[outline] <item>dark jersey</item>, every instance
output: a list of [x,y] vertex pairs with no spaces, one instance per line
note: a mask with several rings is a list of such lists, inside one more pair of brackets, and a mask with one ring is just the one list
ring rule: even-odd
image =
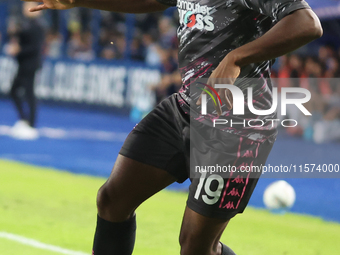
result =
[[[177,0],[177,6],[179,14],[179,26],[178,30],[179,48],[179,65],[182,77],[183,85],[180,91],[182,99],[178,101],[186,113],[190,113],[192,117],[199,121],[212,125],[212,120],[217,117],[213,113],[202,116],[196,103],[202,91],[197,84],[198,78],[208,78],[224,57],[231,51],[262,36],[278,21],[294,11],[310,7],[304,0]],[[251,113],[247,107],[247,100],[246,91],[249,86],[253,87],[253,104],[256,109],[270,109],[272,105],[272,85],[270,79],[270,68],[273,61],[265,61],[260,63],[256,63],[243,67],[239,78],[235,84],[245,93],[245,116],[236,116],[223,105],[222,109],[224,118],[240,121],[254,119],[275,119],[276,113],[269,116],[258,116]],[[241,127],[220,126],[222,130],[244,136],[254,140],[264,140],[277,132],[274,123],[266,121],[262,127]]]

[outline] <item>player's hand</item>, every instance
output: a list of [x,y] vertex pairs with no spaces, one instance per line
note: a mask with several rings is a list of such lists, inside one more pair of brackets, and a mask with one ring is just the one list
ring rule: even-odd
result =
[[[234,63],[227,55],[212,73],[208,80],[207,84],[214,88],[216,84],[234,84],[235,80],[239,76],[241,68]],[[228,110],[231,110],[233,106],[233,101],[231,92],[227,89],[216,89],[217,92],[222,101],[226,106]],[[218,115],[220,116],[222,113],[222,106],[214,93],[211,94],[215,97],[217,104],[218,105],[214,105]],[[201,106],[201,96],[196,104]],[[205,89],[210,90],[207,86]],[[201,94],[205,94],[204,90]]]
[[41,4],[35,7],[29,9],[30,12],[43,11],[41,10],[50,9],[64,10],[69,9],[75,7],[75,0],[23,0],[21,1],[28,2],[36,2],[38,3],[43,2],[43,4]]

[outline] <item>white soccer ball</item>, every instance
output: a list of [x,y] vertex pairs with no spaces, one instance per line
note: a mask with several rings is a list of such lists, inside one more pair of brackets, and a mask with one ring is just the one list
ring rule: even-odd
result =
[[283,180],[279,180],[272,183],[266,188],[263,197],[263,201],[266,207],[271,210],[287,210],[291,208],[295,202],[296,196],[295,190],[294,189],[290,184]]

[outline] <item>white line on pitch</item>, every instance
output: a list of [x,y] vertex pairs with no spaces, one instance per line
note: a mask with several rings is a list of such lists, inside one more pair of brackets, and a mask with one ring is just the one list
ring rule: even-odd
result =
[[[40,136],[52,139],[74,139],[95,140],[113,142],[124,142],[127,136],[129,134],[125,132],[111,132],[98,130],[76,129],[69,129],[55,128],[43,127],[37,129]],[[0,125],[0,136],[2,135],[11,136],[12,130],[11,132],[12,126]]]
[[71,255],[90,255],[88,254],[83,252],[70,250],[60,247],[48,244],[43,243],[33,239],[31,239],[21,236],[5,232],[0,232],[0,238],[6,239],[17,242],[22,244],[40,249],[47,250],[58,253],[62,254]]

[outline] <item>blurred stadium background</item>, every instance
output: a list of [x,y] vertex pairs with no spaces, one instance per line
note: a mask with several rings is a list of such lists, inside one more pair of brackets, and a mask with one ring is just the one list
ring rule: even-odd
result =
[[[57,254],[59,252],[25,245],[21,239],[10,238],[9,233],[74,250],[88,251],[91,245],[95,219],[95,192],[110,172],[123,141],[135,124],[163,98],[177,91],[181,82],[177,67],[177,42],[176,35],[177,13],[176,8],[171,8],[162,13],[131,15],[78,8],[65,11],[45,11],[41,19],[46,30],[46,39],[44,45],[44,63],[36,78],[36,94],[39,99],[37,126],[40,138],[31,142],[11,138],[11,128],[17,120],[17,115],[8,94],[17,69],[17,62],[7,54],[7,49],[16,40],[7,31],[17,25],[21,18],[21,2],[14,0],[0,0],[0,219],[0,249],[9,254]],[[272,165],[309,164],[340,164],[340,79],[340,15],[340,2],[333,0],[307,0],[323,22],[324,37],[297,51],[277,60],[273,68],[273,78],[280,78],[286,82],[277,82],[278,86],[302,86],[312,90],[311,108],[313,120],[305,125],[301,125],[293,129],[282,130],[267,163]],[[340,236],[340,179],[318,179],[308,178],[286,179],[296,189],[297,199],[292,212],[321,218],[327,222],[312,217],[297,215],[273,215],[258,209],[248,209],[244,216],[239,216],[225,238],[242,254],[339,254],[340,247],[335,238]],[[181,185],[175,184],[140,209],[140,231],[136,254],[178,254],[177,235],[186,195],[178,191],[187,191],[189,181]],[[262,178],[250,202],[251,207],[263,208],[262,196],[264,189],[273,179]],[[236,238],[240,235],[247,236],[249,247]],[[167,224],[166,233],[159,232],[157,226]],[[163,209],[156,213],[154,204],[162,204]],[[249,253],[252,242],[260,247]],[[244,233],[236,228],[240,225],[250,231]],[[150,241],[154,236],[159,245]],[[262,229],[260,235],[255,230]]]

